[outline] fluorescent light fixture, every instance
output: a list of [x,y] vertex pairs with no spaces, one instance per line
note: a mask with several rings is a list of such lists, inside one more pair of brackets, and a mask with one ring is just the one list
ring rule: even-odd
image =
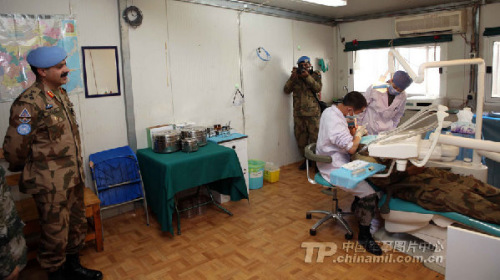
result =
[[328,6],[337,7],[346,5],[347,0],[303,0],[301,1],[317,4]]

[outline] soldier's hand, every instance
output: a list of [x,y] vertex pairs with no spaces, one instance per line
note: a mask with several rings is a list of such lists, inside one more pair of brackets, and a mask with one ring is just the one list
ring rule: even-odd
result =
[[291,78],[293,79],[297,79],[298,77],[297,69],[298,69],[297,67],[293,67],[292,71],[291,72]]
[[300,77],[305,78],[309,76],[310,75],[308,71],[306,70],[307,71],[302,71],[302,74],[301,72]]

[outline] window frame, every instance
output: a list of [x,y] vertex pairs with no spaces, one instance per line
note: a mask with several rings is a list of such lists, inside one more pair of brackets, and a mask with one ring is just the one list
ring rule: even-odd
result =
[[[408,94],[408,97],[412,97],[424,99],[435,99],[442,98],[446,96],[447,83],[447,73],[446,68],[442,68],[444,69],[440,75],[440,87],[438,96],[434,96],[415,94]],[[440,61],[447,61],[447,55],[448,45],[447,41],[442,43],[422,44],[399,46],[395,48],[400,48],[402,47],[407,48],[427,46],[431,47],[438,46],[440,47]],[[348,55],[347,60],[348,58],[348,88],[352,90],[354,87],[354,63],[353,59],[355,50],[347,53]],[[418,75],[418,69],[412,69]]]
[[[495,42],[500,42],[500,35],[495,35],[497,36],[485,37],[485,62],[486,66],[493,67],[493,46]],[[484,98],[486,103],[493,103],[497,104],[500,103],[500,97],[492,97],[492,90],[493,82],[492,78],[494,73],[485,73],[485,83]],[[500,73],[497,73],[498,76]]]

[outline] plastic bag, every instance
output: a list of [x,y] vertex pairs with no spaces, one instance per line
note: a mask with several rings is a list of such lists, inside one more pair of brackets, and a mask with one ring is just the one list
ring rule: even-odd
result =
[[458,121],[451,124],[451,132],[457,133],[468,134],[475,134],[475,125],[472,121],[473,115],[470,108],[467,107],[463,109],[465,110],[460,110],[457,115],[458,119]]

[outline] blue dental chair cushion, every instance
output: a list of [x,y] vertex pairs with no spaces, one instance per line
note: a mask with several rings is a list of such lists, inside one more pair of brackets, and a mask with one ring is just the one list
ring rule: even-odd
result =
[[329,182],[322,177],[321,173],[317,172],[319,173],[316,173],[314,179],[317,183],[327,187],[333,187]]
[[[413,212],[425,214],[431,214],[440,215],[456,221],[460,223],[490,234],[500,237],[500,225],[484,222],[469,217],[455,212],[441,212],[431,211],[423,208],[417,204],[396,198],[392,197],[389,203],[389,207],[391,210],[409,212]],[[386,199],[385,193],[379,201],[379,207],[382,206]]]

